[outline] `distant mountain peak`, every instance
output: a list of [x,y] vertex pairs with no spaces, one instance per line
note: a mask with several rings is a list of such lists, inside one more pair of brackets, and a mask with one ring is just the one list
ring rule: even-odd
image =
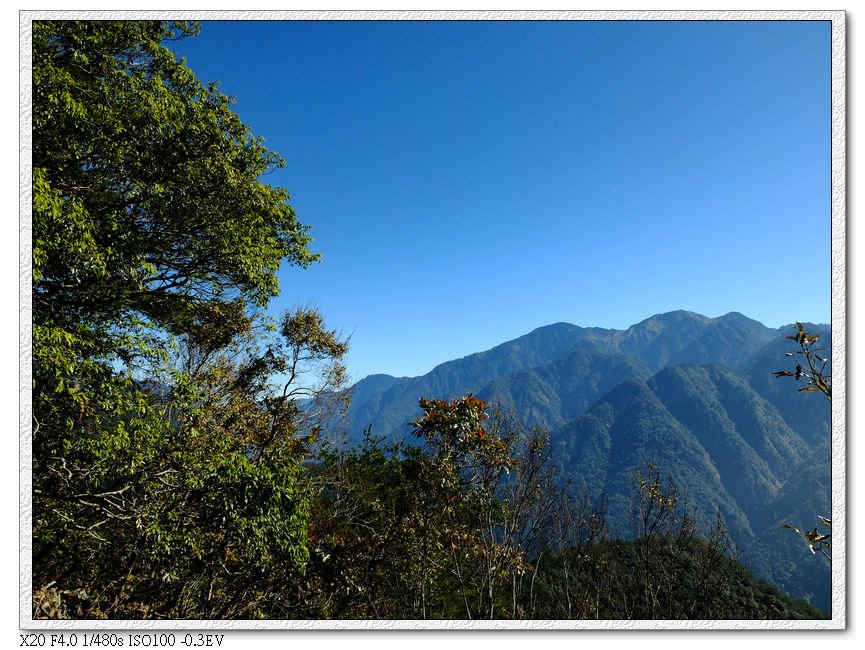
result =
[[[544,333],[561,332],[570,332],[582,330],[584,328],[575,324],[563,321],[553,323],[537,327],[524,336],[533,336]],[[524,337],[518,337],[518,339]]]
[[713,320],[720,322],[722,321],[739,325],[758,326],[765,327],[762,323],[743,314],[737,311],[732,311]]
[[680,324],[687,321],[692,321],[696,323],[704,324],[712,321],[708,317],[686,310],[677,310],[653,315],[629,327],[628,331],[648,330],[651,331],[661,331],[671,326]]
[[375,373],[366,376],[366,379],[371,380],[391,380],[398,379],[398,377],[384,373]]

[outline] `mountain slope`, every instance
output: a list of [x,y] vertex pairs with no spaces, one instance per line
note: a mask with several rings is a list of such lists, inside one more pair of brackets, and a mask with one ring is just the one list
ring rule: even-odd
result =
[[685,311],[676,311],[650,317],[622,332],[614,332],[609,335],[609,345],[617,351],[631,355],[651,370],[656,371],[669,364],[702,364],[720,362],[736,368],[756,350],[766,344],[777,332],[735,311],[714,319]]
[[[618,361],[598,358],[599,363],[608,365],[617,377],[644,376],[642,369],[654,372],[671,363],[700,364],[722,362],[738,367],[779,333],[735,312],[716,318],[710,318],[686,311],[674,311],[649,318],[625,330],[618,330],[559,323],[539,328],[528,334],[485,351],[441,364],[423,376],[399,379],[378,375],[363,379],[354,386],[355,400],[349,414],[352,438],[356,440],[364,429],[371,426],[375,434],[397,439],[407,433],[407,423],[419,414],[418,401],[420,397],[448,399],[470,392],[500,398],[508,404],[529,406],[529,394],[537,398],[526,411],[525,423],[530,426],[557,426],[583,411],[612,384],[605,377],[589,383],[589,373],[568,368],[585,364],[587,360],[575,358],[570,362],[561,357],[579,351],[604,355],[618,355]],[[580,383],[588,389],[585,395],[575,388]],[[542,369],[546,364],[561,361],[557,366]],[[594,372],[600,377],[606,369],[601,367]],[[626,372],[623,366],[626,362],[633,365]]]
[[747,514],[753,515],[763,502],[755,500],[754,495],[775,494],[806,451],[805,443],[787,425],[775,409],[758,395],[742,378],[720,365],[706,366],[671,366],[657,373],[649,382],[649,386],[667,408],[671,415],[691,431],[710,456],[727,491]]
[[831,603],[831,567],[824,557],[812,554],[805,542],[789,529],[780,528],[785,523],[805,531],[817,527],[823,531],[830,532],[818,519],[818,515],[829,516],[831,512],[831,478],[830,445],[827,440],[812,448],[803,460],[791,473],[789,478],[772,499],[767,501],[752,519],[756,537],[755,543],[744,549],[742,561],[763,577],[788,592],[813,603],[822,609],[829,610]]
[[[804,386],[787,377],[776,378],[772,373],[778,370],[786,370],[791,371],[795,368],[796,358],[784,356],[797,348],[797,344],[785,337],[794,333],[795,329],[792,325],[781,329],[781,333],[751,356],[743,373],[752,387],[781,413],[790,428],[796,431],[808,444],[815,445],[828,439],[830,434],[830,408],[824,396],[818,392],[799,392],[798,389]],[[831,348],[831,333],[826,325],[805,324],[806,331],[820,335],[820,341],[826,348]],[[827,365],[827,372],[831,372],[831,367]]]
[[578,488],[584,487],[593,496],[605,495],[608,502],[608,521],[614,534],[625,537],[632,535],[630,514],[635,474],[645,471],[650,462],[664,475],[671,474],[683,495],[697,508],[702,528],[711,522],[716,507],[720,508],[738,544],[750,544],[754,537],[747,515],[734,496],[728,491],[716,461],[694,432],[674,417],[648,382],[628,380],[616,387],[589,411],[552,435],[557,462],[564,476],[572,480]]
[[441,364],[428,373],[420,377],[397,379],[376,392],[368,390],[371,379],[366,377],[352,389],[364,396],[363,400],[353,405],[349,413],[351,438],[356,441],[364,429],[371,426],[375,434],[393,438],[403,437],[408,431],[407,423],[420,413],[418,401],[421,397],[447,399],[470,392],[476,393],[492,381],[501,376],[546,363],[564,354],[584,336],[582,328],[566,323],[559,323],[539,328],[528,334],[485,351]]
[[743,377],[721,366],[669,366],[645,381],[629,380],[615,387],[586,413],[552,434],[556,461],[563,474],[596,498],[603,493],[608,501],[608,520],[615,535],[628,537],[632,532],[629,514],[634,492],[633,476],[652,461],[663,474],[669,473],[696,510],[702,527],[708,524],[715,508],[719,508],[739,549],[745,553],[744,562],[762,578],[775,582],[795,597],[807,599],[820,608],[829,609],[828,568],[805,557],[806,546],[788,531],[778,536],[780,523],[815,526],[816,515],[829,512],[828,442],[814,448],[791,429],[776,408],[754,391]]
[[510,374],[493,381],[478,393],[478,397],[508,409],[515,413],[529,426],[551,430],[562,426],[584,412],[596,401],[619,383],[629,378],[646,379],[650,373],[633,359],[621,354],[590,351],[579,347],[550,363]]

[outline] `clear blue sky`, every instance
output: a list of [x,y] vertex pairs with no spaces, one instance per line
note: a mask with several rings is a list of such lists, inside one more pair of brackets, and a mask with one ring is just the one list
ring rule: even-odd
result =
[[236,111],[288,164],[265,180],[289,188],[299,219],[310,226],[323,262],[307,270],[283,268],[281,296],[272,305],[274,313],[299,303],[319,306],[331,325],[353,336],[350,370],[356,379],[378,371],[399,376],[424,374],[438,363],[488,348],[555,321],[623,329],[655,313],[684,308],[714,317],[737,310],[772,327],[795,321],[830,321],[830,24],[826,22],[204,22],[200,36],[173,45],[203,81],[220,81],[222,91],[237,98]]

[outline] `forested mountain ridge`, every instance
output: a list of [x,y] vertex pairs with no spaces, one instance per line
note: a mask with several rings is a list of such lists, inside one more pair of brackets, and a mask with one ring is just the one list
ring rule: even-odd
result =
[[[374,375],[360,380],[353,386],[349,428],[353,440],[359,439],[360,433],[370,426],[377,435],[400,438],[407,430],[406,424],[419,414],[417,400],[420,395],[450,399],[469,392],[515,404],[532,402],[517,394],[520,387],[550,379],[552,395],[571,383],[586,380],[586,356],[570,365],[563,357],[569,353],[620,355],[619,373],[625,363],[631,366],[628,376],[642,376],[656,372],[666,365],[720,363],[741,371],[749,362],[754,376],[773,363],[783,362],[783,352],[779,350],[778,361],[759,357],[769,343],[783,341],[791,327],[769,328],[735,311],[714,319],[691,312],[679,310],[650,317],[624,330],[618,330],[559,323],[537,328],[530,333],[487,350],[440,364],[423,376],[395,378],[384,375]],[[564,415],[554,411],[541,413],[530,423],[541,425],[559,423]],[[580,396],[584,411],[594,400],[587,396]],[[564,408],[567,415],[576,414],[566,398]],[[511,376],[521,372],[529,373],[518,377]],[[604,392],[596,388],[598,399]]]
[[[808,569],[797,574],[795,564],[802,542],[778,527],[785,522],[808,527],[816,513],[829,512],[828,482],[813,478],[828,472],[829,408],[817,397],[777,379],[772,373],[789,365],[792,326],[772,329],[736,312],[712,319],[685,310],[653,316],[623,331],[580,327],[559,322],[485,352],[441,364],[423,378],[391,379],[383,390],[369,392],[366,380],[356,386],[364,392],[361,406],[351,408],[352,427],[371,426],[373,433],[396,439],[409,437],[408,423],[420,412],[412,393],[445,400],[469,392],[514,413],[526,426],[551,430],[552,458],[562,478],[608,502],[607,520],[613,534],[628,537],[633,473],[651,461],[674,476],[705,525],[719,508],[745,561],[760,577],[777,582],[796,597],[811,598],[819,607],[829,608],[828,567],[807,557]],[[828,327],[808,324],[808,329],[828,339]],[[807,466],[811,480],[800,478]]]
[[359,380],[352,389],[351,427],[356,439],[362,430],[371,425],[377,434],[384,435],[400,431],[409,420],[419,413],[418,398],[424,396],[452,397],[478,390],[478,384],[485,384],[501,376],[553,361],[573,347],[583,337],[583,329],[564,322],[539,328],[528,334],[485,351],[441,364],[421,377],[388,380],[386,386],[377,390],[370,390],[369,383],[381,384],[381,374]]
[[[697,519],[705,526],[719,508],[746,563],[757,575],[776,583],[798,598],[812,598],[815,605],[828,610],[828,566],[803,553],[802,542],[778,527],[790,521],[801,527],[816,524],[815,513],[829,512],[828,440],[813,450],[798,433],[789,428],[778,412],[740,377],[720,365],[707,366],[669,366],[645,382],[631,379],[619,385],[586,413],[552,434],[554,457],[563,475],[597,495],[604,494],[608,501],[607,519],[614,534],[627,538],[631,534],[629,477],[649,460],[673,475],[697,512]],[[799,562],[809,567],[799,571]]]
[[520,414],[521,419],[532,425],[551,430],[562,426],[583,412],[602,396],[627,378],[647,379],[651,374],[646,368],[629,356],[616,352],[612,353],[587,350],[577,346],[559,358],[547,364],[512,373],[494,380],[479,391],[478,395],[485,400]]

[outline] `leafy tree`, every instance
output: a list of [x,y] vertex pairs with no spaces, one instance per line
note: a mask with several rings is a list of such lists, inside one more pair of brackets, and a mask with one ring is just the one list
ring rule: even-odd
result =
[[[232,102],[212,85],[204,85],[163,43],[197,33],[196,25],[150,21],[35,21],[33,25],[33,573],[34,593],[77,594],[85,616],[259,616],[274,591],[262,576],[301,571],[305,563],[309,491],[301,477],[302,446],[292,440],[304,427],[295,395],[269,400],[267,386],[303,349],[318,360],[341,358],[345,350],[308,311],[283,320],[283,329],[304,318],[312,325],[283,333],[282,341],[260,349],[258,311],[279,291],[276,273],[283,260],[305,267],[318,258],[307,249],[311,239],[289,204],[286,190],[259,181],[261,175],[284,164],[232,111]],[[327,385],[341,383],[337,370]]]
[[[517,432],[502,425],[507,424],[502,417],[495,417],[489,427],[483,424],[489,419],[484,402],[470,394],[452,401],[420,399],[424,415],[413,422],[413,433],[425,440],[434,462],[425,477],[427,500],[424,516],[436,547],[443,551],[442,564],[456,581],[467,618],[493,618],[507,583],[501,579],[523,571],[525,554],[514,538],[517,531],[510,518],[518,515],[512,504],[505,504],[500,500],[504,477],[520,462],[516,456]],[[425,591],[426,583],[421,582],[421,589]]]
[[470,395],[455,400],[420,400],[425,414],[413,422],[414,433],[426,443],[421,447],[399,443],[385,449],[369,432],[361,446],[347,451],[331,447],[324,449],[313,477],[317,490],[309,535],[315,540],[307,583],[301,590],[307,603],[316,603],[312,610],[325,617],[374,618],[486,618],[523,616],[522,593],[530,554],[548,545],[553,529],[553,514],[561,503],[563,491],[554,482],[547,437],[539,432],[525,436],[514,420],[495,409],[488,415],[484,402]]
[[305,248],[311,239],[289,205],[287,191],[259,182],[259,175],[285,162],[265,147],[231,109],[232,101],[211,84],[205,87],[162,41],[196,33],[194,25],[131,21],[42,21],[33,23],[34,309],[37,319],[94,323],[100,318],[118,326],[135,314],[180,331],[189,324],[220,315],[207,312],[235,298],[262,305],[279,290],[275,274],[282,259],[305,266],[317,258]]
[[561,523],[569,506],[569,486],[560,484],[550,457],[549,435],[540,430],[525,432],[517,418],[497,407],[487,413],[485,402],[470,395],[454,400],[420,400],[424,415],[414,422],[414,433],[426,440],[428,453],[435,459],[424,494],[438,496],[427,503],[431,521],[439,517],[438,526],[445,534],[438,544],[447,554],[441,565],[455,580],[463,605],[463,616],[469,618],[524,617],[532,612],[534,578],[541,552],[558,541]]
[[309,532],[311,556],[307,572],[297,586],[288,615],[306,618],[419,618],[418,595],[414,588],[418,561],[414,553],[413,531],[416,526],[419,464],[423,462],[419,448],[396,443],[387,447],[367,429],[364,440],[354,448],[344,449],[325,440],[311,467],[311,480],[315,490],[312,506]]
[[[319,347],[322,336],[329,341],[333,365],[347,348],[330,331],[314,328],[286,337],[295,318],[310,321],[308,312],[287,312],[279,333],[257,325],[208,356],[186,336],[164,382],[138,389],[147,400],[148,422],[124,412],[117,415],[147,457],[140,472],[130,472],[127,449],[121,446],[90,454],[112,470],[110,490],[73,493],[82,474],[103,485],[93,468],[81,472],[78,459],[71,454],[58,458],[67,474],[53,480],[51,493],[41,487],[36,495],[46,514],[34,531],[52,538],[41,540],[37,580],[73,584],[88,596],[90,616],[225,618],[269,616],[282,611],[309,560],[307,532],[312,489],[302,462],[319,427],[295,397],[284,400],[270,389],[277,380],[290,387],[293,381],[280,373],[294,359],[277,356],[287,344],[302,356]],[[95,433],[107,424],[103,417],[91,423]],[[317,312],[311,321],[323,325]]]

